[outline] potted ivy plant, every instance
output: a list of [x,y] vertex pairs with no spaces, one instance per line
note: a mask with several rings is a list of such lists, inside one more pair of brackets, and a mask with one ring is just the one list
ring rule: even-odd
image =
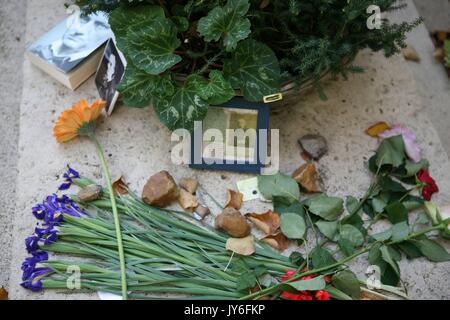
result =
[[264,0],[133,0],[74,0],[87,13],[103,10],[109,13],[109,21],[116,38],[118,47],[123,53],[128,63],[125,75],[119,86],[125,105],[132,107],[144,107],[153,105],[161,121],[171,130],[179,128],[193,129],[193,122],[205,118],[210,105],[225,103],[238,94],[250,101],[263,101],[263,98],[289,89],[302,88],[306,85],[313,85],[320,89],[319,81],[326,73],[335,75],[360,70],[350,64],[360,49],[369,48],[375,51],[383,50],[387,57],[397,53],[404,46],[405,34],[420,22],[392,24],[384,19],[380,28],[368,30],[367,21],[371,14],[366,12],[369,5],[377,5],[383,12],[398,9],[397,0],[288,0],[284,1]]

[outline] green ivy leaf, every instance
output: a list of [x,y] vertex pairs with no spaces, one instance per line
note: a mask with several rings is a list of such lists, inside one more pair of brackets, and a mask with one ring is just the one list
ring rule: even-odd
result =
[[360,285],[357,277],[352,271],[348,270],[343,270],[333,276],[332,281],[332,285],[338,289],[352,297],[354,299],[359,299],[360,295]]
[[146,6],[128,7],[119,7],[111,12],[109,16],[109,23],[114,34],[118,38],[122,38],[126,37],[129,29],[132,28],[138,29],[143,22],[151,21],[157,19],[162,19],[165,17],[164,10],[159,6],[154,6],[144,5]]
[[222,72],[217,70],[212,70],[209,75],[209,81],[198,75],[194,76],[191,76],[193,80],[197,82],[198,90],[199,95],[211,105],[220,105],[228,101],[234,97],[235,92],[229,81],[225,80]]
[[349,240],[351,244],[355,247],[361,246],[362,245],[364,241],[364,237],[362,233],[355,227],[349,224],[346,224],[341,226],[340,231],[340,237]]
[[170,75],[159,75],[157,76],[149,74],[137,68],[130,62],[127,67],[124,77],[118,87],[118,91],[122,93],[125,105],[132,107],[146,107],[152,102],[152,96],[157,96],[157,97],[173,95],[175,90],[173,81]]
[[415,241],[414,244],[416,245],[423,255],[427,257],[430,261],[437,262],[442,262],[449,261],[450,259],[450,255],[440,244],[435,241],[428,239],[423,239],[421,240]]
[[343,199],[335,197],[330,197],[325,195],[321,195],[311,199],[309,211],[316,215],[317,215],[328,221],[332,221],[336,220],[343,211],[344,210],[343,205]]
[[329,240],[334,241],[336,240],[336,236],[338,229],[338,222],[336,221],[331,221],[319,220],[315,223],[321,233],[326,236]]
[[392,137],[383,140],[378,149],[376,155],[376,164],[378,167],[386,164],[391,165],[395,167],[401,166],[404,162],[406,158],[405,152],[405,148],[403,139],[401,135]]
[[278,173],[274,175],[262,175],[258,176],[258,188],[261,193],[267,200],[271,200],[275,197],[282,198],[286,202],[291,204],[299,200],[300,192],[298,184],[293,178],[288,176],[281,173]]
[[192,81],[192,77],[188,77],[184,86],[176,90],[173,96],[166,98],[161,98],[156,101],[155,105],[155,109],[161,121],[172,131],[181,128],[189,130],[193,130],[195,121],[201,121],[206,116],[208,109],[208,104],[198,95],[198,88],[195,81]]
[[251,25],[250,20],[244,17],[247,13],[250,5],[248,0],[228,0],[224,7],[217,7],[211,10],[206,17],[204,17],[199,20],[197,29],[207,42],[216,41],[223,37],[223,43],[227,51],[232,52],[236,47],[238,42],[247,38],[251,31],[250,29]]
[[139,68],[150,74],[157,75],[167,70],[181,61],[181,57],[173,53],[180,45],[180,41],[177,37],[177,28],[171,20],[164,18],[159,18],[152,20],[138,28],[130,28],[128,32],[125,47],[123,50],[125,55],[130,58],[133,63]]
[[304,219],[300,215],[293,213],[286,213],[281,216],[281,221],[280,225],[281,231],[287,238],[292,239],[303,239],[306,231],[306,225]]
[[225,61],[224,66],[224,72],[225,78],[229,80],[234,88],[240,88],[245,98],[250,101],[262,101],[264,96],[270,95],[280,91],[280,68],[278,60],[273,51],[266,45],[252,39],[248,39],[239,43],[236,49],[232,54],[230,59]]

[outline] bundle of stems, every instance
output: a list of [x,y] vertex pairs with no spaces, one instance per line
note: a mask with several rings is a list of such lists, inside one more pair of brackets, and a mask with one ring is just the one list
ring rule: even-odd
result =
[[[264,268],[266,274],[277,280],[288,270],[298,268],[288,258],[277,253],[269,246],[261,242],[256,243],[256,252],[251,256],[238,256],[224,249],[228,236],[208,226],[200,226],[189,219],[196,220],[183,212],[152,207],[130,192],[127,196],[116,197],[118,210],[120,214],[127,274],[127,285],[131,298],[144,298],[151,294],[173,294],[177,298],[202,299],[240,299],[252,293],[248,290],[238,291],[239,276],[256,268]],[[70,261],[51,260],[44,262],[45,266],[55,271],[42,278],[43,288],[65,289],[72,274],[66,272],[72,266],[77,265],[81,271],[80,288],[90,290],[121,294],[121,285],[114,223],[112,219],[108,190],[104,188],[102,199],[83,204],[91,216],[79,218],[65,215],[59,226],[58,241],[41,247],[44,250],[65,255],[73,255],[89,258],[81,263]],[[95,183],[87,178],[74,179],[76,185],[84,187]]]

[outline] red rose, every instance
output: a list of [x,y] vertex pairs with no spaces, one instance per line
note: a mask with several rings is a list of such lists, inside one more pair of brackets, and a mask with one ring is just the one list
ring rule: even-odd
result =
[[[329,296],[328,292],[319,290],[315,292],[314,296],[313,297],[313,292],[309,291],[301,291],[298,293],[292,293],[287,291],[283,291],[281,295],[284,298],[290,300],[313,300],[314,298],[317,300],[329,300]],[[295,271],[289,269],[281,279],[284,282],[290,279],[295,273]],[[316,277],[315,273],[307,276],[302,277],[301,280],[309,280]]]
[[426,185],[422,187],[422,194],[423,198],[427,201],[430,201],[433,194],[439,192],[439,188],[436,183],[434,179],[429,174],[428,170],[422,169],[417,174],[417,179],[425,184]]

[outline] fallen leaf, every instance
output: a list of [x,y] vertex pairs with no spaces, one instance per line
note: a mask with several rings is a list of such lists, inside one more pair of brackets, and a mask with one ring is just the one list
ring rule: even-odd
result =
[[280,227],[280,218],[279,214],[273,212],[273,211],[270,210],[262,214],[252,213],[250,213],[246,215],[249,220],[253,223],[254,223],[256,227],[267,235],[271,235],[276,234]]
[[296,180],[299,185],[309,193],[317,193],[322,191],[318,184],[319,177],[314,163],[306,163],[299,167],[291,176]]
[[390,125],[385,122],[378,122],[370,127],[366,130],[366,134],[367,134],[372,137],[378,137],[379,135],[380,134],[390,129]]
[[8,293],[2,286],[0,289],[0,300],[8,300]]
[[114,194],[117,196],[128,194],[128,187],[122,175],[120,177],[113,181],[112,186]]
[[281,232],[275,235],[268,235],[262,238],[261,240],[263,241],[274,248],[280,251],[282,251],[286,250],[289,246],[289,241]]
[[266,7],[270,4],[270,0],[262,0],[262,2],[260,4],[260,9],[264,9]]
[[402,49],[402,52],[405,59],[408,60],[418,62],[421,60],[419,55],[415,48],[411,46],[407,46],[407,47]]
[[227,192],[227,199],[226,203],[224,207],[227,208],[229,208],[230,207],[235,209],[238,210],[242,207],[243,198],[243,194],[239,192],[237,192],[233,190],[228,189]]
[[255,245],[255,241],[253,235],[250,235],[244,238],[229,238],[226,243],[226,249],[234,252],[241,255],[248,256],[252,255],[255,251],[256,250]]
[[199,184],[197,180],[192,178],[182,178],[179,183],[180,187],[184,189],[190,193],[193,194],[197,191],[198,185]]
[[445,52],[443,48],[436,48],[436,49],[433,54],[434,57],[437,62],[442,63],[444,62],[445,58]]
[[215,220],[215,227],[222,230],[226,231],[230,235],[235,238],[241,238],[245,237],[249,235],[251,230],[250,226],[244,216],[237,210],[233,208],[225,208],[222,213],[217,216]]
[[181,206],[184,210],[191,211],[198,207],[199,204],[196,197],[189,192],[184,189],[181,188],[179,192],[179,196],[178,200]]

